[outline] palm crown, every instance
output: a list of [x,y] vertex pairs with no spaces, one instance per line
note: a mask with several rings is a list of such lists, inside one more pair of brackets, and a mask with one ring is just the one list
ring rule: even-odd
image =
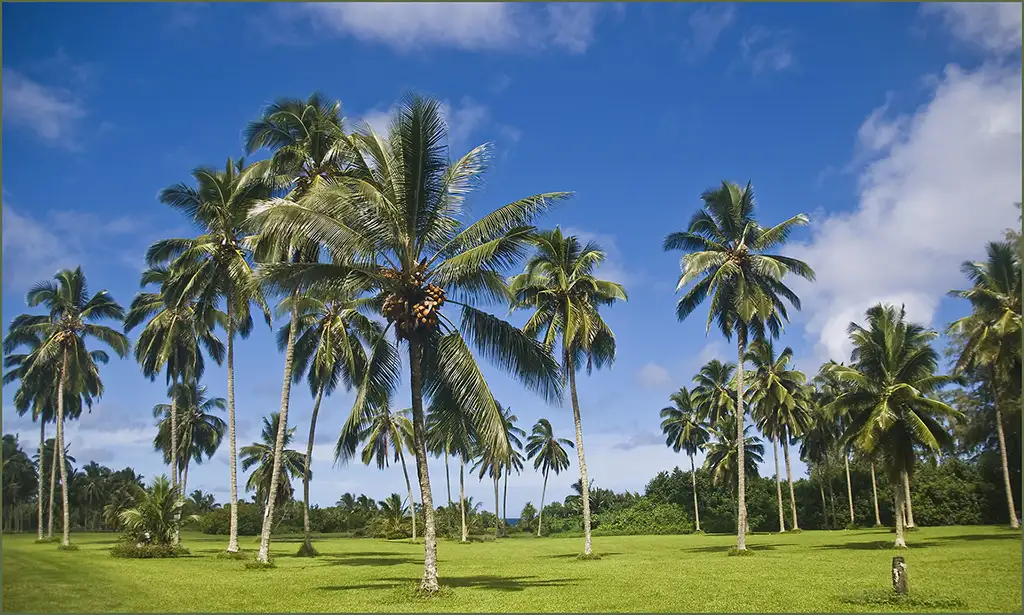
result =
[[526,444],[527,459],[532,459],[534,468],[546,475],[550,472],[557,474],[569,467],[570,463],[565,447],[574,448],[573,441],[563,438],[556,438],[553,433],[553,429],[548,419],[540,418],[534,426]]
[[674,452],[685,451],[688,455],[693,456],[708,442],[709,434],[704,424],[699,418],[689,391],[684,387],[670,396],[673,405],[664,408],[659,412],[662,419],[661,428],[666,437],[666,445],[672,448]]

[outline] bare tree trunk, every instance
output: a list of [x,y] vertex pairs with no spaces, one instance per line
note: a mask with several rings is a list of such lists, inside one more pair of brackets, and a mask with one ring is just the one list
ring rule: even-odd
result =
[[775,476],[777,489],[778,509],[780,528],[780,532],[785,532],[785,526],[783,508],[783,504],[778,454],[777,437],[772,436],[773,454],[775,465]]
[[397,447],[405,480],[407,487],[408,494],[412,519],[412,540],[416,541],[416,524],[415,501],[408,473],[403,451],[401,447]]
[[500,520],[499,495],[499,484],[500,478],[495,475],[494,480],[495,508],[495,538],[499,538],[501,525]]
[[459,456],[460,465],[459,480],[460,508],[461,518],[461,542],[466,543],[468,540],[468,530],[466,521],[466,517],[464,483],[464,460],[461,454]]
[[875,526],[881,526],[877,491],[875,473],[875,468],[873,460],[870,465],[871,473],[874,508],[875,516]]
[[592,552],[591,523],[589,496],[589,488],[584,451],[581,415],[576,387],[574,362],[571,355],[567,354],[568,370],[574,418],[576,446],[581,479],[581,497],[584,526],[584,554],[589,556]]
[[410,368],[410,383],[413,415],[414,447],[424,518],[424,537],[425,547],[424,572],[420,589],[425,592],[435,592],[439,591],[436,533],[433,504],[428,471],[425,440],[425,421],[422,392],[422,348],[420,340],[414,338],[409,340]]
[[855,524],[852,490],[851,477],[849,466],[848,454],[844,451],[844,460],[847,486],[850,521],[851,526]]
[[233,340],[234,336],[232,299],[229,295],[227,299],[226,340],[227,394],[228,414],[229,444],[230,488],[230,508],[229,543],[226,550],[230,553],[235,553],[239,552],[238,535],[238,503],[237,480],[237,453],[234,388],[234,347]]
[[[904,508],[903,495],[903,491],[897,481],[893,486],[895,502],[895,516],[896,537],[894,546],[900,548],[906,548],[904,533],[903,517],[901,513]],[[905,472],[901,472],[905,477]]]
[[502,504],[502,521],[503,525],[507,523],[507,490],[509,474],[507,470],[504,479],[504,490]]
[[903,476],[903,480],[905,492],[905,502],[907,517],[907,528],[911,529],[916,527],[913,516],[912,507],[910,488],[909,477],[908,473],[904,471]]
[[[178,444],[177,421],[177,387],[178,379],[176,373],[172,378],[171,391],[170,424],[171,438],[170,465],[171,483],[172,489],[178,486],[179,470],[177,462]],[[172,545],[178,545],[180,540],[180,534],[177,523],[180,518],[180,508],[174,515],[175,522],[174,531],[172,538]],[[179,493],[179,502],[183,494]]]
[[737,388],[736,412],[737,418],[737,444],[738,508],[740,517],[737,524],[737,551],[746,551],[745,540],[745,534],[747,527],[747,513],[745,495],[745,453],[744,430],[744,416],[743,397],[744,393],[743,378],[744,347],[743,340],[738,337],[737,345],[738,359],[736,376]]
[[37,509],[38,519],[37,538],[43,540],[43,506],[45,471],[44,457],[45,443],[45,418],[41,412],[39,416],[40,424],[39,465],[37,485]]
[[55,444],[57,449],[61,480],[63,527],[62,546],[70,546],[70,524],[69,501],[67,471],[64,446],[64,410],[63,406],[64,394],[67,378],[68,357],[66,348],[63,355],[57,402],[57,440]]
[[451,508],[453,503],[451,495],[450,470],[449,469],[449,459],[450,455],[446,444],[445,446],[444,454],[445,460],[445,467],[446,483],[448,502],[448,507]]
[[51,452],[50,483],[48,509],[48,517],[47,538],[53,538],[54,516],[54,502],[56,490],[56,476],[59,471],[57,465],[58,455],[57,448],[61,445],[59,440],[55,435],[55,443]]
[[542,496],[540,502],[540,507],[538,513],[538,525],[537,536],[541,538],[542,532],[542,518],[544,506],[544,502],[546,493],[546,487],[548,479],[548,473],[546,470],[544,473],[544,480],[542,490]]
[[273,516],[277,491],[280,479],[284,442],[288,431],[287,425],[290,397],[290,387],[292,379],[296,324],[298,317],[298,305],[293,301],[290,318],[289,331],[285,353],[285,361],[278,429],[275,441],[273,461],[267,505],[264,512],[264,518],[260,546],[257,556],[257,562],[269,563],[269,556],[270,537],[273,529]]
[[309,556],[313,556],[314,552],[311,542],[311,535],[309,511],[310,507],[309,489],[311,460],[317,419],[325,387],[321,386],[318,391],[312,411],[310,427],[306,450],[306,454],[304,463],[303,484],[303,498],[304,504],[303,511],[304,553]]
[[997,404],[996,413],[996,428],[998,438],[1002,472],[1005,491],[1006,495],[1011,528],[1018,529],[1020,525],[1015,509],[1011,483],[1008,466],[1004,431],[1002,421],[1002,413]]
[[183,495],[183,500],[187,489],[187,483],[188,473],[190,465],[190,459],[186,459],[184,467],[182,479],[181,484],[181,491]]
[[831,529],[828,519],[828,512],[823,484],[824,483],[819,483],[819,486],[823,509],[823,517],[825,524],[825,529]]
[[798,522],[797,511],[790,461],[789,450],[789,431],[787,425],[782,439],[785,462],[789,492],[792,518],[792,530],[796,531],[800,530]]
[[701,531],[699,514],[697,493],[693,455],[689,455],[691,466],[691,481],[692,485],[695,520],[695,531],[700,532]]

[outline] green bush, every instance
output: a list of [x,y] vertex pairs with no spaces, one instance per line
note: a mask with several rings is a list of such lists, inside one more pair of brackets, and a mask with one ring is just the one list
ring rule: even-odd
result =
[[114,546],[111,550],[112,557],[138,559],[163,558],[168,558],[179,557],[190,553],[187,549],[181,546],[175,546],[164,544],[144,544],[140,545],[129,541],[123,541]]
[[[262,527],[263,515],[261,507],[255,504],[240,501],[238,509],[238,534],[242,536],[255,536],[260,534]],[[223,535],[229,534],[230,526],[230,517],[231,507],[227,505],[201,516],[198,522],[199,530],[206,534]]]
[[649,535],[685,534],[693,532],[693,523],[681,506],[674,504],[656,504],[646,498],[641,498],[628,508],[600,513],[598,517],[599,523],[593,532],[598,535]]

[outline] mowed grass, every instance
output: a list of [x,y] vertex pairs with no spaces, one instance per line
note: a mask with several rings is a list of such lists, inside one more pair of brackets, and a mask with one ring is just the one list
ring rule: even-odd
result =
[[[122,560],[109,556],[115,535],[79,534],[72,537],[81,550],[60,553],[53,544],[34,544],[34,536],[3,536],[2,559],[3,610],[17,612],[302,612],[455,612],[692,612],[696,611],[771,612],[934,611],[1021,612],[1021,533],[994,527],[923,528],[907,535],[911,548],[898,553],[890,548],[893,536],[888,530],[825,531],[749,536],[750,557],[729,557],[726,553],[736,540],[731,536],[653,536],[597,537],[593,542],[601,560],[583,561],[576,558],[582,547],[581,538],[516,538],[463,545],[442,540],[439,550],[442,595],[423,599],[414,591],[422,571],[422,543],[365,539],[323,538],[315,544],[322,555],[314,560],[295,557],[298,539],[276,539],[272,550],[276,565],[274,569],[247,569],[242,561],[216,557],[226,544],[226,538],[189,534],[182,539],[193,555],[172,560]],[[894,603],[890,597],[892,555],[905,555],[909,568],[911,599]],[[255,550],[258,541],[243,538],[243,549]]]

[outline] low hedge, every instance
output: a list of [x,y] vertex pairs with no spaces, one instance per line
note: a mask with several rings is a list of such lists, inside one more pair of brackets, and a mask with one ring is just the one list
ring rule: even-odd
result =
[[141,545],[130,542],[120,542],[111,549],[111,553],[112,557],[138,559],[163,558],[170,558],[182,556],[190,554],[189,550],[181,546],[177,546],[156,544],[145,544]]

